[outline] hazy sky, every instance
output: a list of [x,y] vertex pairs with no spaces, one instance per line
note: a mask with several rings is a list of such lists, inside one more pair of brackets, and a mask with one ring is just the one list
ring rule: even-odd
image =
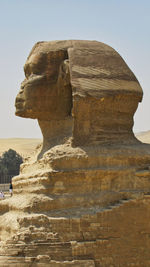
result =
[[0,138],[17,137],[42,137],[39,128],[35,120],[19,118],[14,115],[15,111],[14,105],[15,97],[20,87],[20,83],[24,79],[23,66],[30,51],[35,42],[66,39],[74,39],[97,40],[105,43],[116,49],[121,55],[139,80],[144,92],[144,98],[137,111],[135,117],[135,123],[134,132],[150,130],[150,50],[150,0],[0,0],[0,98]]

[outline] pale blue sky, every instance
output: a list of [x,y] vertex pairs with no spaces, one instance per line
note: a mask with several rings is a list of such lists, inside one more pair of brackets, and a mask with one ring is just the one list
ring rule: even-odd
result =
[[124,59],[135,74],[143,88],[144,94],[143,102],[139,106],[138,110],[135,116],[135,132],[150,130],[150,59],[150,0],[0,0],[0,94],[0,138],[17,137],[41,137],[40,131],[35,120],[19,118],[14,115],[15,110],[14,105],[15,97],[19,89],[21,81],[24,79],[23,66],[30,51],[35,42],[42,41],[68,39],[74,39],[97,40],[105,43],[116,49]]

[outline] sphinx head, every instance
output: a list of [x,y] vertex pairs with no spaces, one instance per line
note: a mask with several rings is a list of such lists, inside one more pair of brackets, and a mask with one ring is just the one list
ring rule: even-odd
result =
[[[63,138],[71,130],[72,140],[74,145],[89,145],[105,143],[125,142],[135,140],[132,130],[133,124],[133,117],[138,105],[142,98],[142,90],[140,85],[135,76],[121,57],[114,49],[107,45],[96,41],[79,41],[74,40],[70,41],[64,41],[42,42],[36,44],[29,55],[25,64],[24,68],[26,79],[22,82],[20,91],[17,96],[16,101],[16,115],[29,118],[37,118],[39,122],[43,135],[49,144],[50,140],[62,134]],[[70,127],[66,122],[66,118],[73,118]]]
[[70,115],[71,111],[72,103],[72,95],[70,81],[70,76],[68,62],[68,57],[66,49],[58,50],[53,43],[46,42],[42,42],[36,44],[33,48],[24,66],[25,78],[21,85],[21,88],[16,98],[16,104],[15,102],[17,116],[42,120],[59,120],[64,118]]

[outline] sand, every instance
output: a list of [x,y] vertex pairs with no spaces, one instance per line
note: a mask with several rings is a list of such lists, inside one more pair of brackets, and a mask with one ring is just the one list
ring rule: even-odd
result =
[[150,143],[150,131],[144,131],[146,132],[141,132],[137,134],[136,135],[137,138],[144,143]]
[[31,154],[42,141],[41,139],[25,138],[0,138],[0,154],[1,156],[4,152],[10,150],[8,149],[12,149],[14,150],[18,153],[23,157],[27,157],[27,156],[31,155]]

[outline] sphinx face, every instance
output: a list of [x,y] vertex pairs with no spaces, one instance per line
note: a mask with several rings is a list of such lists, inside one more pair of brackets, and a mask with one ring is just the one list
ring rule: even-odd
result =
[[72,95],[70,82],[69,67],[64,51],[52,51],[46,52],[40,51],[35,49],[33,53],[29,56],[25,64],[24,69],[26,79],[22,82],[20,90],[16,98],[15,107],[16,105],[16,115],[23,117],[30,118],[36,118],[42,120],[61,119],[66,117],[70,115],[72,103]]

